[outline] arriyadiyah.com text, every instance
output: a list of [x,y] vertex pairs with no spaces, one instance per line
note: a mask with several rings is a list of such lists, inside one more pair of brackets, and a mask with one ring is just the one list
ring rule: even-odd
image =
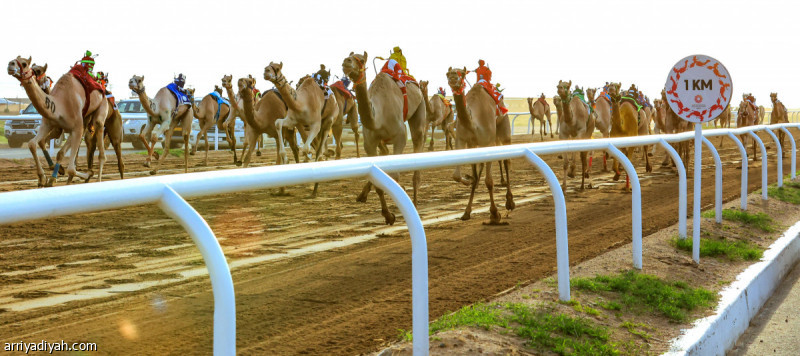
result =
[[26,354],[33,352],[47,352],[51,354],[56,351],[97,351],[97,347],[96,343],[79,342],[73,343],[69,343],[63,340],[58,343],[54,343],[43,340],[39,342],[6,342],[3,347],[3,351],[22,352]]

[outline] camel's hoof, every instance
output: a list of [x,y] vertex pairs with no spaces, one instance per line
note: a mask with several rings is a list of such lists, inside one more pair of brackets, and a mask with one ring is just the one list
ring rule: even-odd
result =
[[469,211],[465,211],[461,218],[462,221],[470,220],[471,218],[471,210],[467,210]]
[[144,166],[144,167],[148,167],[149,168],[151,164],[150,165],[150,161],[145,161]]
[[505,206],[506,210],[511,211],[513,211],[514,210],[516,206],[514,201],[511,199],[507,199]]
[[647,156],[650,157],[654,156],[653,155],[653,153],[652,152],[648,152]]
[[504,221],[501,221],[499,214],[496,219],[492,218],[488,222],[484,222],[483,225],[492,225],[496,226],[501,225],[509,225],[509,223]]
[[261,156],[262,155],[261,151],[256,151],[256,156]]
[[594,186],[590,183],[587,185],[588,189],[594,189]]
[[662,162],[661,165],[662,167],[666,167],[670,165],[670,163],[668,162]]
[[326,156],[330,157],[335,155],[336,154],[334,150],[330,149],[327,149],[326,154],[325,152],[325,156]]
[[237,161],[236,160],[235,165],[240,167],[241,165],[242,167],[242,161]]
[[189,155],[192,156],[194,156],[195,155],[195,151],[190,151]]
[[570,178],[574,178],[575,176],[574,171],[571,171],[567,173],[567,176]]
[[557,158],[559,159],[563,159],[562,155],[558,155]]
[[554,137],[552,133],[550,136],[552,139]]
[[393,213],[387,212],[388,213],[384,214],[385,221],[387,225],[392,225],[395,223],[396,219],[395,215]]
[[154,169],[150,171],[150,175],[156,175],[157,173],[157,171],[158,170]]
[[620,173],[615,173],[613,179],[615,181],[619,180],[620,177]]
[[90,170],[86,173],[88,174],[86,180],[85,178],[84,183],[89,183],[94,174],[95,173],[91,170]]
[[361,203],[365,203],[367,200],[367,195],[365,194],[361,194],[357,197],[356,201]]
[[587,179],[589,178],[589,174],[588,172],[584,172],[583,175],[583,177]]
[[650,173],[651,171],[652,173],[653,169],[651,165],[647,165],[646,168],[646,172]]
[[46,183],[45,182],[44,187],[52,187],[56,179],[56,178],[53,177],[52,176],[48,177]]
[[154,151],[153,154],[153,156],[156,160],[159,159],[160,156],[159,153]]

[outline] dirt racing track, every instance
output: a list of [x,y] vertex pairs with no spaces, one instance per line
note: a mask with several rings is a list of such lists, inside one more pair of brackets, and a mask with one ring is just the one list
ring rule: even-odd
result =
[[[365,181],[344,180],[321,184],[319,197],[310,199],[311,186],[287,186],[288,196],[276,196],[274,191],[257,191],[194,199],[188,201],[206,219],[219,240],[231,267],[236,292],[237,352],[247,355],[280,354],[364,354],[397,339],[400,329],[411,329],[411,246],[403,219],[393,204],[389,206],[399,219],[394,226],[384,226],[376,194],[372,193],[366,204],[354,202]],[[212,349],[213,301],[209,279],[200,254],[185,231],[154,204],[132,208],[0,226],[0,343],[27,340],[63,340],[95,342],[102,354],[210,354]],[[513,160],[511,182],[517,208],[506,216],[503,188],[496,187],[498,203],[506,225],[487,226],[488,195],[482,182],[477,189],[472,221],[460,221],[470,188],[451,181],[452,168],[423,171],[418,208],[426,229],[429,265],[430,314],[431,320],[462,306],[488,298],[519,283],[540,279],[555,272],[556,258],[553,202],[543,178],[527,161]],[[571,179],[566,193],[571,264],[579,263],[631,241],[631,201],[619,182],[611,182],[612,174],[600,172],[600,152],[595,152],[592,176],[598,189],[576,191],[579,179]],[[654,173],[644,173],[643,162],[635,162],[642,183],[643,236],[678,222],[678,179],[673,167],[659,167],[664,152],[660,149],[654,159]],[[0,192],[37,188],[31,159],[0,162]],[[739,152],[727,138],[722,149],[714,138],[723,162],[723,199],[738,199],[740,183]],[[713,159],[704,150],[703,205],[713,205]],[[210,153],[210,167],[193,167],[192,171],[236,168],[228,151]],[[144,155],[125,155],[126,177],[145,176]],[[749,190],[760,189],[761,159],[749,165]],[[160,174],[182,173],[183,159],[169,156]],[[274,150],[265,150],[262,157],[254,157],[255,166],[273,164]],[[560,178],[562,161],[555,156],[542,156]],[[411,173],[404,173],[399,180],[410,193]],[[106,164],[107,178],[116,179],[116,165]],[[514,143],[530,142],[530,135],[517,135]],[[344,156],[355,157],[354,147],[346,146]],[[775,168],[770,169],[769,182],[775,182]],[[498,171],[493,169],[495,183],[499,182]],[[201,161],[194,155],[192,166]]]

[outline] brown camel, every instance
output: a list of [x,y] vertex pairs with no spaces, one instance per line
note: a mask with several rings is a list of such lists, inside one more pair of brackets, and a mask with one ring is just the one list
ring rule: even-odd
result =
[[[454,141],[455,137],[454,126],[454,113],[449,101],[442,94],[438,93],[430,97],[426,105],[427,112],[426,114],[431,130],[431,140],[427,151],[434,151],[434,141],[433,137],[436,127],[440,127],[444,134],[445,138],[445,150],[450,150],[454,149]],[[424,96],[427,98],[427,81],[423,86],[423,82],[419,83]]]
[[[282,73],[282,63],[271,62],[265,69],[264,78],[274,84],[288,107],[286,117],[275,121],[279,141],[283,141],[283,128],[292,129],[299,127],[308,127],[309,129],[300,152],[304,157],[304,161],[310,161],[312,148],[311,141],[321,133],[325,136],[329,131],[338,111],[338,105],[334,96],[330,96],[326,101],[322,88],[313,80],[308,76],[301,79],[298,83],[298,87],[296,91],[289,85]],[[279,145],[278,149],[282,162],[287,162],[287,156],[283,145]],[[324,144],[316,146],[315,159],[319,160]]]
[[342,82],[337,80],[331,87],[336,99],[339,109],[337,113],[337,117],[332,126],[333,135],[336,142],[336,148],[335,159],[340,159],[343,146],[341,139],[343,126],[345,122],[351,126],[350,127],[354,135],[354,139],[356,147],[357,158],[360,158],[359,145],[359,130],[357,109],[354,96],[350,92],[345,93],[344,85],[338,86]]
[[[550,137],[553,138],[551,115],[551,111],[549,105],[545,100],[545,95],[542,93],[539,99],[535,100],[532,98],[527,98],[528,105],[531,116],[531,131],[532,139],[535,139],[534,130],[535,124],[534,120],[539,121],[540,133],[541,140],[544,141],[544,137],[547,125],[550,127]],[[545,116],[547,121],[545,124]]]
[[[488,92],[480,85],[473,86],[465,96],[465,77],[468,72],[466,68],[460,69],[449,67],[447,74],[448,83],[452,90],[457,113],[456,124],[456,149],[484,147],[489,147],[503,144],[510,141],[510,125],[500,124],[502,120],[508,121],[507,115],[498,116],[497,105]],[[472,164],[472,177],[466,178],[461,176],[460,167],[456,167],[453,173],[453,180],[471,185],[470,199],[461,220],[470,220],[471,209],[475,191],[485,165],[486,169],[486,175],[485,184],[489,192],[490,202],[490,224],[500,224],[501,218],[494,200],[494,185],[491,170],[492,161],[480,164],[480,170],[477,164]],[[510,188],[509,161],[504,161],[505,172],[508,179],[505,208],[509,211],[513,210],[515,206]]]
[[714,127],[716,128],[719,123],[719,127],[724,128],[730,128],[731,122],[730,104],[726,109],[715,118],[713,120]]
[[[179,105],[174,94],[166,87],[159,89],[152,101],[146,94],[142,76],[134,75],[129,82],[129,88],[137,94],[140,101],[148,116],[148,121],[145,127],[140,133],[139,138],[145,145],[148,151],[148,156],[145,162],[145,167],[150,167],[154,155],[157,160],[150,174],[156,175],[161,161],[169,155],[170,143],[174,130],[180,125],[184,143],[184,164],[185,172],[188,172],[189,158],[189,136],[194,115],[191,105]],[[158,137],[163,134],[164,138],[162,145],[164,152],[160,157],[154,153]]]
[[[359,116],[363,127],[364,148],[368,156],[377,156],[379,146],[383,155],[388,154],[388,149],[381,143],[392,143],[392,154],[402,154],[407,141],[406,120],[411,133],[414,153],[422,152],[427,122],[427,114],[423,96],[418,84],[411,81],[406,82],[407,98],[407,111],[404,117],[404,95],[397,83],[388,73],[379,72],[367,89],[365,64],[368,57],[367,52],[356,54],[352,52],[342,63],[343,71],[353,82]],[[383,191],[376,188],[381,204],[382,215],[385,219],[386,223],[390,225],[394,223],[396,217],[388,210]],[[413,175],[413,200],[416,205],[421,172],[415,171]],[[367,182],[357,200],[361,202],[365,202],[372,186],[372,182]],[[398,179],[398,175],[393,175],[394,180]]]
[[[737,115],[737,127],[743,127],[748,126],[757,125],[759,121],[759,116],[758,109],[753,107],[747,100],[743,100],[739,105],[739,109]],[[752,140],[753,154],[753,161],[757,161],[757,153],[756,144],[755,140]],[[746,147],[749,137],[749,135],[739,135],[742,142]],[[744,94],[745,98],[747,97],[747,94]]]
[[[788,119],[787,110],[783,103],[777,99],[777,93],[770,93],[770,97],[773,107],[770,118],[770,124],[789,123]],[[782,148],[782,159],[785,154],[786,149],[784,143],[785,134],[783,131],[779,131],[778,134],[780,144]]]
[[[584,103],[577,95],[573,95],[570,91],[571,81],[567,82],[559,81],[557,88],[563,108],[562,113],[563,121],[560,125],[559,137],[561,140],[574,139],[590,139],[594,131],[595,124],[593,118],[590,114],[588,104]],[[575,166],[574,153],[563,154],[564,164],[564,175],[562,189],[566,190],[566,181],[567,177],[574,177]],[[589,177],[589,168],[587,164],[587,152],[580,152],[580,156],[582,163],[581,191],[584,187],[585,179]],[[591,189],[593,185],[590,178],[587,186]]]
[[[640,113],[634,98],[627,97],[623,99],[619,92],[619,83],[611,83],[609,86],[609,94],[611,98],[612,111],[611,122],[611,137],[624,137],[637,136],[640,132]],[[620,176],[619,166],[619,162],[616,158],[612,167],[615,173],[613,180],[618,180]],[[624,148],[625,155],[632,161],[632,157],[634,152],[634,148]],[[652,170],[647,153],[645,148],[644,153],[648,172]],[[626,173],[626,182],[625,189],[630,190],[630,183],[628,175]],[[633,92],[636,93],[635,87],[631,86]]]
[[196,134],[195,143],[191,150],[190,155],[195,155],[200,138],[203,137],[205,141],[205,152],[204,165],[208,167],[208,159],[209,145],[208,130],[216,124],[218,131],[226,133],[226,138],[231,146],[234,146],[227,136],[228,129],[224,126],[225,122],[224,118],[228,117],[230,110],[230,105],[225,103],[219,103],[217,97],[221,97],[222,91],[220,87],[215,85],[214,91],[217,96],[211,94],[205,95],[198,105],[193,102],[193,110],[195,117],[198,121],[200,126],[200,131]]
[[[94,153],[99,143],[104,147],[107,145],[105,141],[102,137],[96,137],[101,131],[111,144],[115,152],[117,160],[120,179],[124,179],[124,166],[121,147],[123,140],[123,121],[121,115],[118,110],[114,108],[110,98],[108,101],[108,114],[105,119],[104,127],[104,131],[90,130],[85,130],[84,140],[87,148],[87,164],[90,171],[93,167],[93,163]],[[100,172],[102,172],[102,164],[105,160],[104,154],[104,150],[100,150]],[[101,181],[102,176],[98,176],[98,180]]]
[[[595,125],[596,129],[601,133],[602,137],[606,138],[610,137],[611,123],[611,104],[609,98],[605,95],[600,95],[595,98],[596,88],[587,88],[586,92],[589,103],[594,109]],[[608,172],[607,161],[608,154],[604,152],[602,153],[603,167],[602,172]],[[606,82],[606,89],[608,85]]]
[[[692,124],[689,122],[681,118],[674,112],[670,106],[666,95],[666,91],[662,89],[661,96],[661,104],[664,110],[664,133],[671,134],[685,132],[692,129]],[[684,168],[688,171],[690,162],[689,161],[693,155],[691,153],[693,148],[691,142],[687,141],[684,141],[676,144],[671,144],[676,150],[683,162]],[[671,160],[669,154],[665,152],[665,157],[662,166],[667,166]],[[672,162],[674,166],[676,162]]]
[[[88,182],[93,173],[90,169],[88,174],[76,171],[76,160],[85,125],[93,122],[95,129],[99,132],[103,132],[105,121],[108,111],[108,102],[101,92],[94,90],[87,96],[84,88],[76,77],[70,73],[64,74],[56,83],[51,94],[46,94],[36,81],[34,72],[31,67],[31,58],[25,59],[19,56],[9,62],[7,70],[8,74],[18,79],[31,100],[32,104],[42,116],[41,125],[35,137],[28,142],[28,147],[34,157],[38,178],[38,186],[53,186],[58,168],[62,164],[66,151],[70,151],[69,163],[66,172],[68,176],[67,185],[76,175]],[[66,143],[58,152],[54,169],[54,174],[45,180],[45,175],[36,153],[36,148],[39,142],[49,135],[53,129],[59,129],[70,135]],[[101,175],[104,161],[104,145],[102,145],[102,135],[99,135],[100,159]]]
[[[238,157],[236,153],[236,145],[237,145],[235,133],[235,120],[238,116],[244,123],[245,136],[249,128],[245,120],[244,121],[243,103],[241,97],[235,94],[232,85],[232,75],[224,75],[221,80],[222,86],[225,90],[231,107],[227,117],[222,125],[226,128],[226,134],[234,160],[234,164],[238,166],[242,166],[242,162]],[[243,155],[248,146],[248,141],[244,140],[242,149]],[[257,150],[256,155],[260,156],[260,150]],[[252,99],[257,102],[257,98]],[[260,137],[259,138],[259,142],[261,142]],[[250,75],[249,77],[254,80]]]
[[561,122],[563,119],[563,104],[562,106],[561,98],[557,95],[556,94],[553,98],[553,103],[556,110],[557,117],[556,120],[557,123],[555,133],[560,136],[560,128]]
[[[248,149],[243,155],[243,167],[248,167],[250,162],[250,158],[254,149],[257,138],[264,134],[275,139],[276,147],[285,145],[285,143],[280,142],[275,123],[277,119],[286,117],[288,107],[280,95],[277,90],[268,90],[263,94],[261,99],[254,105],[252,101],[253,95],[252,88],[253,82],[252,78],[240,78],[238,82],[239,90],[239,96],[244,99],[243,104],[244,119],[247,122],[250,129],[246,132],[245,138],[248,142]],[[295,133],[291,130],[285,128],[283,134],[290,147],[294,155],[295,162],[299,163],[299,151],[295,137]],[[279,152],[276,160],[276,164],[282,164]],[[246,90],[250,90],[249,94]],[[246,101],[249,97],[250,101]]]

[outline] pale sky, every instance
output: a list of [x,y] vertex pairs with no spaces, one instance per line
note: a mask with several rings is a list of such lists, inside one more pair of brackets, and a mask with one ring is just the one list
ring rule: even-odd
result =
[[[479,59],[484,59],[493,71],[493,80],[502,84],[508,97],[538,96],[542,91],[551,98],[560,79],[585,87],[597,87],[608,81],[620,81],[626,89],[633,82],[652,98],[660,94],[670,68],[680,59],[691,54],[705,54],[720,60],[732,75],[735,104],[740,100],[742,92],[753,92],[760,104],[770,107],[769,92],[776,91],[788,108],[800,107],[800,73],[797,68],[800,22],[800,1],[471,1],[259,1],[220,0],[216,1],[28,1],[5,7],[2,55],[9,61],[18,55],[31,56],[36,64],[49,63],[48,73],[55,81],[89,49],[98,55],[95,70],[109,72],[114,93],[126,99],[131,93],[126,84],[133,74],[145,75],[145,84],[150,97],[180,72],[187,74],[187,85],[195,87],[203,95],[211,91],[225,73],[238,78],[252,73],[261,91],[273,87],[263,79],[263,69],[271,61],[284,61],[284,74],[293,81],[325,64],[336,75],[342,76],[341,62],[352,51],[369,53],[368,80],[374,79],[372,60],[376,55],[388,56],[391,47],[400,46],[407,58],[409,70],[417,79],[430,81],[431,95],[439,85],[447,88],[445,74],[449,66],[475,68]],[[26,96],[16,80],[6,74],[0,82],[0,97]]]

